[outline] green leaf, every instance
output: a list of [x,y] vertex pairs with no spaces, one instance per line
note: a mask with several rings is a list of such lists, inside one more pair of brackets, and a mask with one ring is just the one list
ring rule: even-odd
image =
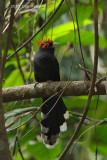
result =
[[3,88],[10,87],[23,85],[24,83],[22,79],[21,75],[18,69],[14,70],[13,70],[5,81],[4,86],[3,84]]
[[[80,31],[81,43],[81,44],[85,46],[94,45],[95,41],[94,40],[94,33],[90,31],[82,30]],[[74,33],[72,32],[68,32],[70,33],[63,36],[61,36],[57,38],[55,36],[55,40],[54,41],[58,42],[62,45],[66,44],[68,42],[74,42]],[[103,47],[107,48],[107,41],[101,36],[99,36],[99,47]],[[77,30],[76,33],[76,44],[79,44],[79,40]],[[54,35],[53,38],[54,40]]]
[[[74,26],[73,22],[67,22],[69,23],[62,24],[57,26],[53,28],[53,35],[52,36],[53,40],[54,40],[59,37],[61,37],[65,35],[70,34],[71,31],[74,31]],[[85,26],[93,23],[91,20],[87,19],[85,19],[83,23],[83,26]],[[51,28],[47,33],[48,36],[50,36],[52,31]],[[75,29],[77,29],[77,26],[75,22]]]
[[[79,26],[79,28],[81,24],[82,26],[83,21],[91,16],[93,12],[93,6],[91,5],[86,5],[79,3],[77,5],[77,15]],[[73,12],[73,16],[74,20],[76,20],[75,9]]]
[[32,155],[37,159],[35,160],[41,160],[42,157],[42,160],[49,160],[47,159],[51,160],[55,160],[56,156],[57,158],[61,152],[61,142],[56,146],[55,147],[51,149],[47,149],[43,143],[42,142],[38,142],[34,144],[29,144],[27,148],[27,149],[30,153]]
[[[98,142],[98,154],[103,155],[103,156],[106,155],[107,157],[107,146],[103,144],[99,144]],[[96,148],[96,144],[91,144],[90,147],[91,151],[95,153]]]
[[[50,0],[48,0],[48,4],[49,3],[47,7],[47,12],[52,12],[54,9],[54,7],[57,8],[60,2],[60,0],[57,0],[56,3],[52,3],[52,1]],[[40,9],[45,10],[46,10],[46,5],[42,4],[44,5],[40,5],[43,7]]]

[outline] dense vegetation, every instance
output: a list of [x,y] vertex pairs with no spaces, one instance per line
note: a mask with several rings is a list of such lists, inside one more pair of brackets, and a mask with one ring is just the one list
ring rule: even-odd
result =
[[[4,74],[3,88],[35,83],[33,69],[33,59],[37,49],[37,43],[42,37],[51,39],[56,42],[60,44],[56,49],[55,54],[59,62],[60,66],[60,72],[61,80],[85,80],[84,72],[76,66],[82,65],[80,50],[80,42],[78,36],[76,16],[74,1],[67,0],[68,3],[65,1],[53,18],[39,34],[31,41],[25,45],[22,49],[6,62]],[[77,124],[82,116],[83,110],[87,100],[87,96],[80,96],[78,97],[62,97],[67,107],[70,112],[70,117],[67,121],[68,126],[68,130],[60,135],[60,139],[59,143],[55,148],[51,149],[47,149],[41,140],[40,133],[40,125],[35,125],[42,119],[39,112],[33,119],[24,125],[14,130],[12,129],[27,121],[33,115],[35,111],[30,111],[38,108],[42,103],[42,98],[37,98],[33,99],[14,102],[4,103],[5,112],[6,126],[8,126],[11,122],[15,123],[9,128],[7,128],[9,142],[11,153],[13,153],[13,148],[15,148],[15,141],[17,135],[20,145],[21,152],[20,152],[17,144],[13,159],[18,160],[22,160],[21,151],[25,160],[55,160],[61,153],[64,149],[73,133]],[[97,123],[107,117],[107,96],[93,96],[88,114],[83,126],[78,135],[80,135],[89,128],[91,129],[84,133],[78,141],[74,149],[71,154],[71,147],[65,159],[80,160],[94,160],[96,152],[96,146],[98,151],[97,156],[98,160],[107,160],[107,123],[99,125],[95,128],[95,121],[99,120]],[[40,1],[31,1],[25,0],[22,5],[16,14],[12,30],[12,39],[13,43],[10,42],[7,57],[10,55],[35,33],[39,30],[42,25],[47,21],[62,0],[51,1],[53,0],[48,0],[48,3]],[[93,71],[94,40],[93,1],[94,0],[77,0],[77,13],[82,49],[87,70]],[[99,0],[98,8],[99,14],[98,13],[99,41],[99,52],[98,77],[103,77],[107,75],[107,53],[106,55],[107,47],[107,19],[107,0]],[[10,11],[7,11],[5,18],[6,19],[5,26],[8,24],[9,19]],[[5,45],[6,39],[6,32],[4,32],[3,41],[3,48],[2,52],[4,52]],[[16,3],[15,10],[17,10],[19,5],[21,1],[17,0]],[[6,7],[8,7],[11,1],[7,0]]]

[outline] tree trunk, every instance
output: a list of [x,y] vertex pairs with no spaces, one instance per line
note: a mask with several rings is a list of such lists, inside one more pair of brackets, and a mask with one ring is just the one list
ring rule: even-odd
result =
[[[0,159],[1,160],[12,160],[9,149],[9,147],[7,135],[5,127],[4,114],[3,108],[2,97],[2,68],[0,64]],[[5,4],[5,0],[0,0],[0,63],[1,65],[2,63],[2,33],[3,29],[4,15]]]

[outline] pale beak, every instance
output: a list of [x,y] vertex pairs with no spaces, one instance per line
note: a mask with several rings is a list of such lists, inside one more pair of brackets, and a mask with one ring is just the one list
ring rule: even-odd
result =
[[54,48],[58,46],[60,44],[56,42],[53,42],[53,46]]

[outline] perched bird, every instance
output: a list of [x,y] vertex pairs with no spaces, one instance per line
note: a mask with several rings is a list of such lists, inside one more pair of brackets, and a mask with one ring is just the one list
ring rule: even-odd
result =
[[[59,97],[53,97],[44,104],[41,110],[41,115],[42,119],[41,124],[41,136],[43,140],[43,142],[46,146],[48,148],[52,148],[58,143],[59,139],[60,131],[64,131],[67,129],[67,125],[66,124],[65,119],[69,118],[69,114],[63,101],[62,98],[59,99],[57,103],[56,102],[58,98]],[[56,42],[55,44],[52,40],[47,39],[49,40],[41,40],[39,41],[41,42],[37,43],[38,47],[38,49],[35,55],[34,60],[34,72],[35,80],[38,82],[54,81],[60,81],[59,66],[59,64],[57,60],[54,55],[55,47]],[[45,98],[43,98],[43,102],[45,102],[49,97]],[[50,111],[50,110],[52,111],[48,114],[47,113]],[[57,104],[54,106],[55,102]],[[45,116],[46,114],[48,116]]]

